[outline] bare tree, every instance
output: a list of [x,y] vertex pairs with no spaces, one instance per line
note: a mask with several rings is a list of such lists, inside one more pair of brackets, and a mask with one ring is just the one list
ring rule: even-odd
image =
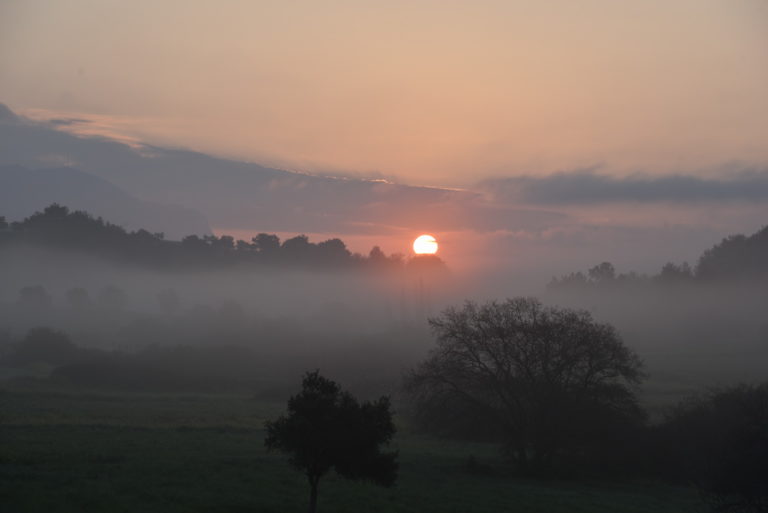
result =
[[624,345],[613,327],[595,322],[588,312],[548,307],[534,298],[516,298],[500,302],[493,301],[480,305],[469,301],[460,308],[449,308],[428,321],[437,339],[437,346],[423,362],[406,377],[406,390],[413,400],[416,420],[429,429],[462,435],[490,437],[503,442],[506,453],[524,470],[550,469],[557,457],[570,452],[584,452],[587,447],[621,425],[641,421],[643,414],[637,403],[634,388],[643,378],[642,365],[636,354]]

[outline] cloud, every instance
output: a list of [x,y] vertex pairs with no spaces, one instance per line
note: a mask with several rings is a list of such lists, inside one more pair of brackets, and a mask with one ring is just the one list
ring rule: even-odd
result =
[[668,202],[685,203],[708,202],[758,202],[768,200],[768,168],[744,168],[728,172],[719,177],[707,178],[683,174],[657,175],[638,174],[622,177],[598,173],[595,167],[568,172],[558,173],[543,177],[521,176],[491,179],[481,183],[480,187],[489,192],[499,201],[549,205],[580,205],[635,202],[645,203]]
[[[216,230],[240,230],[345,234],[406,233],[406,239],[414,231],[472,230],[482,232],[501,230],[542,230],[565,221],[568,215],[539,208],[524,208],[491,202],[484,194],[466,190],[398,184],[379,179],[322,176],[293,172],[215,157],[192,151],[126,143],[105,137],[100,121],[84,123],[80,117],[59,115],[52,122],[50,117],[0,125],[0,165],[20,165],[32,169],[54,166],[70,166],[115,185],[135,198],[158,204],[181,206],[201,212]],[[74,126],[99,129],[87,133],[69,130]]]
[[0,102],[0,122],[13,123],[18,122],[18,118],[13,111],[4,104]]
[[205,218],[199,213],[189,208],[165,205],[139,200],[107,181],[90,174],[67,167],[34,170],[19,166],[0,166],[0,214],[10,220],[20,220],[54,203],[62,204],[73,210],[83,210],[131,230],[143,228],[155,232],[162,232],[170,238],[175,239],[191,233],[206,234],[212,232]]
[[88,119],[80,118],[54,118],[49,120],[49,124],[50,123],[55,126],[66,126],[84,124],[88,124],[92,122]]
[[[84,208],[131,227],[144,226],[176,238],[197,229],[186,224],[173,230],[159,224],[173,222],[172,212],[200,212],[216,233],[229,233],[246,239],[260,231],[275,232],[284,238],[300,233],[312,234],[314,241],[338,236],[354,245],[353,250],[367,252],[372,245],[381,245],[387,252],[406,251],[414,235],[425,231],[438,236],[446,258],[454,268],[477,269],[501,297],[523,281],[538,288],[552,276],[609,260],[622,269],[655,270],[664,262],[692,259],[725,235],[759,229],[768,214],[768,169],[731,166],[708,178],[684,175],[613,177],[597,166],[543,177],[517,176],[487,180],[471,190],[406,185],[379,179],[325,176],[287,171],[186,150],[112,140],[102,132],[88,136],[70,128],[100,126],[100,121],[85,123],[70,113],[36,120],[1,111],[0,134],[0,165],[24,166],[28,171],[67,165],[81,170],[46,174],[32,186],[23,184],[40,204],[56,200],[77,208]],[[32,200],[0,185],[6,211],[17,200],[19,209],[33,207]],[[104,187],[109,183],[133,199],[118,213],[119,200]]]

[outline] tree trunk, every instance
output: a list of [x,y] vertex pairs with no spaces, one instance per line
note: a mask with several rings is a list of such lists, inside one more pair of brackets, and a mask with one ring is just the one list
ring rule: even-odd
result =
[[310,492],[309,513],[316,513],[317,509],[318,484],[319,478],[315,477],[309,477],[309,481],[311,489]]

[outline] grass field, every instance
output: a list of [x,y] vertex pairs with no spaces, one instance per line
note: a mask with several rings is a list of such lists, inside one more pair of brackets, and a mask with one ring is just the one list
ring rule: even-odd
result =
[[[62,512],[305,512],[308,489],[304,478],[288,466],[284,456],[265,452],[263,422],[281,412],[284,404],[242,395],[161,395],[110,393],[76,390],[55,390],[43,385],[0,385],[0,509],[3,513]],[[321,481],[319,509],[328,512],[454,512],[629,513],[658,512],[680,513],[698,511],[695,491],[647,482],[620,482],[530,481],[511,477],[491,445],[449,442],[410,434],[401,430],[394,443],[400,454],[400,470],[397,485],[389,489],[343,480],[331,475]]]

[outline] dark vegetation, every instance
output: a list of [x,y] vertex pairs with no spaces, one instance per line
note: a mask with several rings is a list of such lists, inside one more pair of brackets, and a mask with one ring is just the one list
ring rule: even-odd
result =
[[768,285],[768,226],[749,236],[738,234],[723,239],[720,243],[705,251],[693,267],[686,262],[679,264],[670,262],[664,265],[658,274],[651,276],[644,275],[633,272],[618,274],[614,266],[609,262],[604,262],[590,269],[586,273],[579,271],[552,280],[548,286],[549,290],[583,290],[587,288],[625,287],[635,285],[646,285],[715,284],[725,282],[756,282]]
[[[765,512],[768,434],[768,384],[727,388],[680,402],[661,422],[649,423],[644,419],[620,369],[623,364],[636,379],[639,368],[633,356],[606,327],[577,312],[549,309],[533,301],[521,299],[509,302],[531,315],[506,324],[506,343],[498,343],[471,329],[466,332],[478,345],[481,362],[493,352],[525,371],[526,377],[489,373],[481,367],[465,368],[459,396],[447,394],[413,416],[412,403],[399,400],[404,414],[395,421],[402,426],[393,441],[400,455],[400,482],[391,492],[379,493],[363,485],[342,485],[340,477],[393,476],[366,472],[367,462],[384,461],[383,469],[393,470],[391,455],[379,460],[377,448],[394,433],[388,400],[358,401],[315,373],[306,376],[302,392],[289,401],[288,414],[260,430],[264,419],[276,418],[284,391],[255,380],[238,389],[203,380],[189,368],[191,348],[117,356],[77,348],[64,333],[37,328],[15,345],[6,340],[3,365],[47,361],[60,362],[48,380],[22,378],[4,382],[0,396],[0,497],[25,511],[122,510],[110,502],[116,493],[120,502],[153,511],[240,511],[259,505],[265,511],[299,510],[302,482],[284,471],[280,458],[257,451],[261,440],[288,453],[298,468],[325,476],[321,504],[327,511],[354,511],[377,504],[372,510],[407,511],[419,504],[419,511],[443,511],[455,506],[467,511],[695,511],[696,497],[690,486],[717,512]],[[500,421],[492,409],[504,406],[492,387],[506,385],[508,398],[530,408],[516,414],[540,428],[526,433]],[[588,393],[568,381],[589,367],[572,357],[591,353],[603,375]],[[456,377],[461,370],[439,356],[459,350],[455,340],[447,340],[409,379],[437,364]],[[556,351],[562,335],[581,337],[586,346],[571,354]],[[198,353],[197,366],[214,366],[223,349]],[[569,368],[560,381],[549,382],[546,369]],[[526,466],[514,449],[522,440],[531,459]],[[446,333],[449,313],[433,321],[436,331]],[[503,311],[504,303],[477,307],[474,313]],[[187,368],[186,382],[180,385],[171,369]],[[463,400],[466,392],[488,401],[486,406]],[[100,360],[105,359],[123,364],[125,376]],[[565,330],[551,319],[583,325]],[[67,362],[93,358],[91,368]],[[589,344],[596,331],[604,330],[595,348]],[[519,328],[532,330],[511,344]],[[157,381],[145,372],[154,367]]]
[[721,513],[763,513],[768,511],[768,382],[758,385],[741,385],[710,391],[705,394],[692,397],[680,403],[669,414],[665,422],[658,428],[663,448],[662,463],[667,477],[681,481],[690,481],[696,484],[712,507],[713,511]]
[[403,255],[397,254],[387,256],[376,246],[365,256],[350,252],[339,238],[316,243],[310,242],[307,236],[301,235],[282,241],[274,234],[260,233],[250,241],[236,240],[232,236],[190,235],[179,241],[165,240],[163,233],[151,233],[142,229],[130,232],[119,226],[91,216],[87,212],[71,211],[66,207],[54,204],[21,221],[9,223],[0,216],[0,248],[22,244],[86,252],[104,258],[134,265],[160,269],[214,269],[274,266],[317,269],[399,268],[405,264]]
[[619,453],[628,438],[643,425],[644,416],[634,391],[643,377],[642,365],[636,354],[625,346],[612,326],[595,322],[588,312],[548,307],[531,297],[478,305],[469,301],[460,309],[450,308],[429,321],[438,343],[427,359],[408,375],[405,386],[413,398],[416,419],[429,430],[463,436],[480,436],[500,443],[504,452],[523,474],[541,475],[575,469],[606,467],[607,458]]
[[290,463],[305,475],[310,487],[309,513],[317,512],[319,480],[332,469],[341,477],[353,480],[365,480],[384,486],[393,486],[397,472],[396,452],[381,452],[381,446],[390,443],[395,432],[389,398],[385,395],[375,401],[358,402],[350,393],[342,390],[338,384],[323,377],[316,371],[304,375],[301,392],[288,400],[288,414],[266,423],[265,447],[288,454]]
[[[0,511],[12,513],[118,512],[137,511],[149,513],[244,512],[283,513],[306,511],[307,479],[288,465],[283,455],[264,448],[264,420],[275,418],[283,410],[285,397],[255,399],[252,394],[174,394],[111,392],[98,389],[77,389],[45,384],[5,383],[0,386]],[[461,442],[415,435],[397,417],[398,431],[393,441],[400,467],[396,485],[389,488],[344,479],[331,472],[321,482],[319,510],[332,513],[387,512],[558,513],[696,513],[697,493],[688,487],[645,481],[592,480],[582,481],[539,481],[514,477],[492,444]]]
[[545,306],[535,299],[519,298],[479,305],[468,301],[461,309],[449,308],[430,322],[438,343],[427,358],[406,377],[406,388],[412,400],[414,425],[426,432],[463,439],[494,441],[519,475],[543,477],[640,476],[695,485],[714,512],[761,513],[768,511],[768,381],[760,385],[738,385],[683,400],[668,412],[662,421],[650,424],[635,395],[643,374],[641,362],[610,325],[596,323],[587,312]]
[[[400,453],[401,484],[379,501],[381,511],[396,511],[421,503],[424,511],[442,511],[453,493],[439,486],[471,490],[482,495],[463,507],[476,511],[518,510],[575,511],[684,511],[696,501],[684,489],[693,484],[714,511],[761,512],[765,503],[768,385],[735,387],[682,402],[660,422],[647,423],[631,386],[642,377],[640,364],[610,327],[596,322],[586,313],[547,307],[529,298],[446,311],[432,321],[439,347],[407,379],[416,401],[401,401],[403,434],[393,440]],[[201,397],[251,397],[258,390],[259,403],[271,404],[266,418],[274,418],[285,390],[261,379],[225,384],[224,375],[208,380],[216,368],[252,367],[252,356],[239,347],[151,347],[133,354],[80,348],[63,333],[40,327],[16,343],[4,337],[0,367],[11,368],[44,364],[54,368],[47,379],[15,378],[2,386],[0,427],[5,444],[0,445],[0,497],[29,511],[111,510],[105,505],[112,493],[121,493],[125,501],[160,511],[170,488],[190,510],[215,510],[212,497],[198,496],[201,504],[190,503],[186,490],[194,480],[193,470],[176,466],[190,450],[194,460],[229,478],[214,486],[233,495],[221,501],[237,511],[260,503],[266,511],[301,505],[290,498],[301,484],[275,467],[282,463],[269,455],[255,455],[252,463],[245,458],[265,435],[269,445],[291,454],[296,467],[315,472],[314,482],[332,466],[321,502],[333,511],[353,511],[364,497],[378,497],[369,488],[344,488],[337,477],[372,477],[359,462],[377,461],[375,449],[393,433],[388,401],[359,402],[316,374],[307,375],[302,392],[290,400],[288,415],[270,424],[264,434],[252,417],[259,405],[239,400],[237,411],[173,413],[178,408],[197,407]],[[49,503],[66,484],[49,480],[63,472],[61,464],[104,491],[73,490]],[[148,415],[143,428],[133,427],[136,403],[156,404],[155,393],[169,394]],[[603,483],[604,505],[566,496],[584,492],[596,479]],[[337,448],[318,461],[312,459],[312,447]],[[24,496],[38,485],[50,489],[36,500]],[[177,473],[171,477],[145,471],[143,464]],[[611,494],[628,485],[625,499]],[[670,489],[676,498],[654,499]],[[81,448],[79,453],[66,450],[66,443]],[[632,482],[649,483],[632,492]],[[514,494],[494,492],[511,486]],[[438,488],[423,484],[427,475]],[[530,477],[547,479],[533,486]],[[272,484],[276,472],[283,481]],[[205,414],[213,417],[198,426]],[[439,437],[423,438],[422,431]],[[139,495],[133,487],[147,487]],[[122,488],[113,491],[115,478]],[[169,446],[159,452],[154,444]]]
[[[694,265],[668,263],[654,276],[618,272],[612,264],[604,262],[584,273],[578,272],[552,280],[542,297],[548,303],[588,310],[601,320],[616,326],[627,344],[638,352],[646,363],[651,376],[645,390],[683,391],[688,394],[708,386],[732,384],[740,381],[755,382],[765,380],[768,357],[768,274],[768,227],[749,236],[737,235],[728,237],[703,253]],[[653,414],[656,418],[663,412],[656,408]]]
[[[116,349],[87,348],[77,345],[63,332],[47,328],[34,328],[17,340],[4,332],[0,334],[0,372],[18,379],[41,378],[64,387],[72,386],[113,391],[138,392],[197,393],[250,392],[256,390],[268,394],[282,394],[289,390],[290,378],[314,363],[325,363],[325,367],[355,384],[357,390],[368,394],[390,389],[392,381],[397,379],[397,360],[386,354],[377,339],[339,340],[338,336],[317,336],[318,347],[308,348],[292,345],[294,336],[306,336],[296,331],[283,332],[284,327],[280,326],[275,330],[260,334],[264,343],[258,345],[223,341],[219,344],[188,343],[184,344],[153,344]],[[346,355],[344,361],[322,355],[331,348]],[[361,371],[368,373],[365,380],[358,378]],[[353,342],[363,345],[355,348]]]

